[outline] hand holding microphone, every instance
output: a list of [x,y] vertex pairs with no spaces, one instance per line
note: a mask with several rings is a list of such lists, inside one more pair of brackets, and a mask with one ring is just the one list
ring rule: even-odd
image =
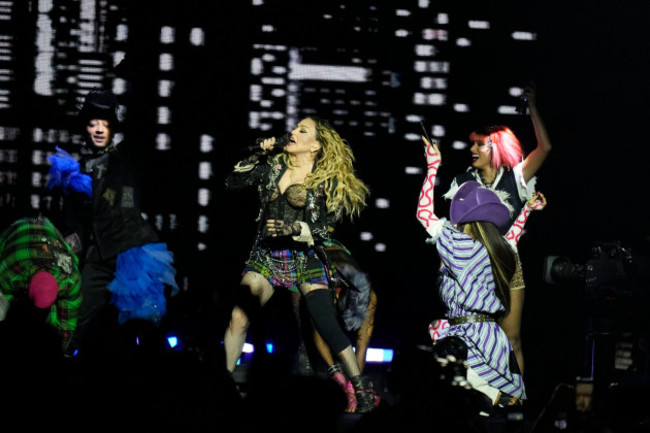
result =
[[530,106],[534,106],[536,101],[536,88],[535,83],[530,82],[523,90],[518,103],[516,110],[518,114],[523,115],[528,114],[528,110]]
[[274,137],[269,137],[271,138],[257,139],[256,142],[261,149],[265,151],[271,150],[272,152],[275,147],[276,142],[276,138]]
[[290,139],[290,133],[286,133],[288,134],[283,135],[276,139],[275,137],[264,138],[260,138],[256,139],[255,144],[247,147],[246,150],[250,152],[255,152],[260,150],[269,152],[274,153],[278,153],[282,152],[288,143]]

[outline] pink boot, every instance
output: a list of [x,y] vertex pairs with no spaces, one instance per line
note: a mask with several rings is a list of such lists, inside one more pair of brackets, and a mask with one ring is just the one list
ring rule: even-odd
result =
[[356,411],[357,406],[357,402],[355,393],[354,389],[349,381],[344,376],[339,365],[335,364],[333,366],[329,367],[328,371],[332,379],[339,384],[344,391],[346,395],[347,399],[347,406],[345,412],[352,413]]

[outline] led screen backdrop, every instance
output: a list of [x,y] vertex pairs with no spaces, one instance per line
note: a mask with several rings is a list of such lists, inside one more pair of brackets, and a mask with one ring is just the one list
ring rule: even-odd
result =
[[[543,2],[373,1],[304,2],[275,0],[211,1],[5,0],[0,7],[0,204],[3,226],[21,215],[57,213],[61,199],[45,190],[48,166],[45,158],[60,146],[77,153],[81,140],[73,118],[87,90],[99,87],[114,90],[122,104],[126,144],[137,146],[146,164],[146,215],[176,255],[182,293],[171,305],[180,316],[198,312],[218,318],[229,308],[229,291],[237,287],[241,265],[253,240],[256,211],[255,194],[232,195],[224,190],[224,177],[257,138],[282,135],[304,117],[317,114],[330,120],[354,150],[358,172],[373,192],[362,217],[342,224],[338,234],[368,273],[380,298],[374,344],[386,348],[420,343],[427,338],[426,326],[437,312],[434,291],[437,259],[414,215],[424,168],[420,136],[424,131],[439,142],[443,156],[438,193],[470,163],[468,135],[474,127],[505,123],[516,132],[528,152],[535,147],[535,135],[529,117],[516,111],[522,88],[532,80],[538,85],[540,103],[555,149],[539,175],[539,186],[549,199],[549,208],[532,219],[520,246],[528,287],[524,331],[530,369],[542,364],[560,324],[543,325],[561,291],[542,282],[542,266],[545,255],[567,255],[584,262],[595,241],[616,239],[642,243],[648,236],[648,214],[634,204],[645,185],[636,183],[648,153],[642,126],[647,90],[647,35],[638,18],[648,13],[648,2],[575,2],[555,8]],[[446,213],[446,203],[439,198],[438,209]],[[581,358],[580,348],[573,349],[576,360]],[[570,366],[560,374],[575,375]],[[569,307],[556,313],[570,315]],[[574,323],[579,335],[583,324]]]

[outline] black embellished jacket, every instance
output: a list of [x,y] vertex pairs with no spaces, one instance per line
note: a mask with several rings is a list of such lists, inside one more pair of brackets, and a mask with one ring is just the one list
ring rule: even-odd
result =
[[[268,155],[264,153],[256,153],[250,157],[237,163],[233,171],[226,180],[226,188],[236,190],[251,187],[257,187],[260,205],[257,221],[261,223],[258,231],[257,240],[263,239],[265,234],[265,227],[263,223],[269,218],[270,202],[278,190],[278,183],[287,168],[280,155]],[[329,240],[335,223],[340,218],[341,212],[328,212],[326,200],[325,185],[321,184],[317,189],[307,189],[303,218],[301,222],[303,226],[303,231],[299,237],[294,237],[295,240],[309,244],[321,245],[324,241]],[[283,219],[281,215],[274,218]],[[305,225],[309,229],[305,231]]]
[[133,157],[123,143],[101,154],[88,155],[80,160],[81,171],[92,177],[92,199],[81,193],[71,192],[64,203],[62,230],[67,239],[77,251],[82,250],[87,253],[89,246],[95,246],[102,260],[112,259],[125,250],[151,243],[159,242],[159,237],[151,225],[143,218],[141,208],[141,190],[137,171],[133,163]]

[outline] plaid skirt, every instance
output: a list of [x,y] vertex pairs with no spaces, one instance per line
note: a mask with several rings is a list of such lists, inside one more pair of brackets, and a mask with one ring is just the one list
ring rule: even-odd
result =
[[[242,275],[248,272],[255,272],[260,274],[265,278],[275,287],[285,287],[292,291],[298,292],[298,287],[303,283],[329,286],[328,270],[319,258],[314,249],[303,250],[287,249],[275,250],[263,248],[259,248],[252,251],[250,257],[246,262]],[[330,269],[330,277],[335,279],[334,270]]]

